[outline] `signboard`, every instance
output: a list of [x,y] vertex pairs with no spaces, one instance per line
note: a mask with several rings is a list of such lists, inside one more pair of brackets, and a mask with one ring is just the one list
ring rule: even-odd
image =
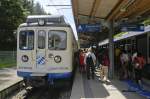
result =
[[144,24],[124,24],[122,25],[121,26],[121,31],[125,32],[130,31],[138,31],[136,32],[140,31],[138,32],[144,31]]
[[101,30],[100,24],[80,24],[77,29],[78,33],[87,32],[89,33],[94,32],[100,32]]

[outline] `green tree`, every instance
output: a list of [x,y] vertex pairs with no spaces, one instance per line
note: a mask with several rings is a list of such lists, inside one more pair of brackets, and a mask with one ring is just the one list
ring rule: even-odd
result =
[[34,0],[0,0],[0,50],[11,50],[16,49],[16,39],[14,33],[14,32],[21,23],[25,22],[26,17],[29,15],[38,14],[36,15],[46,14],[44,10],[39,3],[34,4],[33,1]]
[[0,17],[0,50],[11,50],[16,48],[16,40],[14,34],[13,34],[16,29],[17,29],[18,25],[24,21],[26,16],[28,12],[32,11],[32,5],[29,5],[29,1],[27,0],[0,0],[0,14],[1,12]]
[[32,14],[35,15],[42,15],[46,14],[46,13],[38,1],[35,5],[34,5]]
[[26,16],[32,14],[34,5],[33,0],[20,0],[25,11],[24,12]]

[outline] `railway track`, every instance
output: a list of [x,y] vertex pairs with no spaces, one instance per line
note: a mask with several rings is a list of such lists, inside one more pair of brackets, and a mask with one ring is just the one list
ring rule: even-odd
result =
[[21,89],[22,87],[23,89],[23,80],[20,81],[12,85],[7,88],[4,89],[0,91],[0,99],[8,99],[8,96],[17,91]]
[[69,86],[67,87],[65,86],[60,88],[48,87],[35,88],[29,87],[25,87],[23,80],[20,81],[12,85],[7,88],[3,89],[5,90],[0,91],[0,99],[70,99],[72,87],[73,81],[72,79],[70,87]]
[[13,95],[7,99],[70,99],[71,92],[71,88],[64,88],[66,87],[62,88],[50,88],[46,87],[36,88],[35,88],[30,87],[26,88],[22,90],[21,90],[14,95]]
[[0,99],[70,99],[71,93],[72,88],[73,80],[71,81],[71,85],[67,87],[65,86],[60,88],[59,86],[59,88],[49,87],[34,88],[30,87],[25,87],[23,80],[22,80],[18,82],[5,89],[1,91],[0,92]]

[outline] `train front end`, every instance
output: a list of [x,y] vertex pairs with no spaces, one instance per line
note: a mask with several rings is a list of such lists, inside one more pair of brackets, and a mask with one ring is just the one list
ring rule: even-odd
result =
[[70,81],[72,75],[73,65],[73,57],[72,38],[72,33],[69,25],[63,24],[45,24],[43,21],[44,25],[39,25],[39,23],[32,23],[28,24],[28,23],[23,24],[18,28],[17,45],[17,75],[21,77],[23,77],[24,80],[26,85],[34,86],[34,87],[48,84],[49,85],[53,85],[57,83],[61,83],[63,81]]

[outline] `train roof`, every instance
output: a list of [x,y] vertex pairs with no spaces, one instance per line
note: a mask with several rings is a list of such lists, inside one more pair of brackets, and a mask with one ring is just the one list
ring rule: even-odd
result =
[[[50,26],[55,27],[72,27],[68,24],[52,24],[46,23],[46,24],[42,26],[46,27]],[[19,27],[21,28],[22,27],[34,27],[39,26],[38,23],[34,23],[30,24],[26,23],[22,23]]]
[[[139,35],[146,33],[150,31],[150,25],[149,25],[147,26],[146,26],[143,32],[134,32],[132,31],[120,33],[119,36],[117,33],[114,37],[114,41],[113,39],[114,42],[127,38]],[[105,44],[109,43],[109,39],[106,39],[102,41],[99,43],[99,46],[105,45]]]
[[61,26],[66,27],[66,26],[69,27],[71,26],[66,22],[65,23],[64,16],[62,15],[31,15],[27,17],[26,22],[26,23],[21,24],[20,27],[26,27],[31,26],[29,27],[35,26],[39,26],[39,21],[42,20],[44,21],[44,25],[41,26],[59,26],[57,27]]
[[41,19],[49,23],[66,23],[64,19],[64,16],[62,15],[31,15],[27,17],[26,22],[27,23],[35,23],[39,21]]

